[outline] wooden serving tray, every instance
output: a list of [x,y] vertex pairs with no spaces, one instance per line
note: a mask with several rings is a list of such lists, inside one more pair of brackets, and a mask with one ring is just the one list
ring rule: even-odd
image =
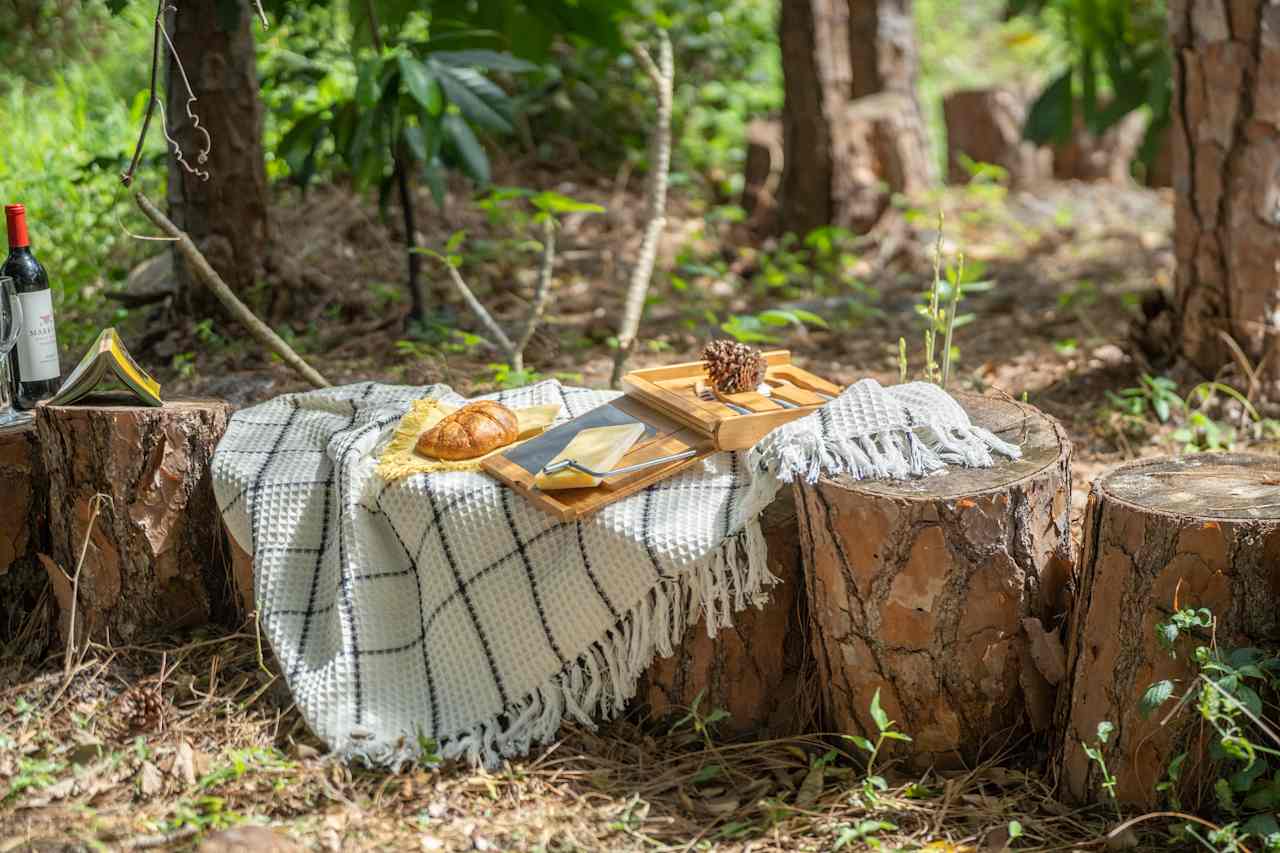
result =
[[[765,378],[772,390],[770,398],[753,391],[730,395],[711,401],[698,398],[698,385],[706,382],[703,361],[697,361],[634,371],[623,376],[622,383],[627,395],[687,426],[708,441],[718,450],[737,450],[749,448],[765,435],[782,424],[809,414],[842,392],[843,388],[791,364],[790,351],[779,350],[764,353],[768,365]],[[749,410],[751,414],[740,414],[720,401],[725,400]],[[771,398],[777,397],[795,404],[795,408],[785,407]]]
[[[622,396],[503,453],[488,457],[480,464],[483,470],[514,489],[531,503],[564,521],[571,521],[589,514],[682,470],[715,451],[714,445],[700,432],[633,398]],[[696,448],[696,455],[606,479],[597,487],[543,491],[533,486],[535,475],[583,429],[637,422],[645,424],[646,432],[614,468],[622,468]]]

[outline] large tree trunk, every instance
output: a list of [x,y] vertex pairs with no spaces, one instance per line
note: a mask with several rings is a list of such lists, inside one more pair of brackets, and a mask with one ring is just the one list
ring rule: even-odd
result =
[[[783,0],[779,28],[784,76],[784,165],[781,191],[780,226],[800,234],[831,223],[864,231],[870,224],[850,211],[863,210],[864,204],[846,204],[848,195],[867,192],[866,185],[887,184],[890,192],[913,192],[925,186],[934,176],[921,115],[915,96],[916,61],[909,0]],[[874,138],[885,134],[868,133],[866,118],[854,106],[866,97],[892,95],[898,98],[888,145]]]
[[[188,119],[188,93],[180,69],[172,60],[168,63],[166,110],[170,134],[180,143],[185,161],[202,174],[192,173],[170,157],[168,194],[171,220],[189,234],[210,263],[236,292],[243,296],[261,274],[268,241],[268,193],[262,145],[263,110],[258,94],[252,9],[248,0],[189,0],[169,15],[173,44],[197,100],[189,106],[208,138]],[[174,256],[181,304],[191,318],[222,313],[212,294],[192,278],[181,258]],[[208,159],[201,164],[200,153],[208,147]]]
[[1280,10],[1267,0],[1169,0],[1169,28],[1174,59],[1173,154],[1175,190],[1176,305],[1181,348],[1186,357],[1209,376],[1231,361],[1231,352],[1220,332],[1232,337],[1255,365],[1266,359],[1267,390],[1273,397],[1280,384],[1280,348],[1274,338],[1280,327],[1280,189],[1276,177],[1280,170]]
[[[1211,636],[1221,650],[1250,646],[1272,651],[1280,644],[1280,613],[1275,604],[1280,583],[1280,513],[1274,500],[1280,467],[1274,457],[1240,454],[1200,454],[1188,457],[1145,460],[1121,466],[1094,483],[1086,514],[1077,590],[1067,631],[1068,676],[1059,699],[1055,764],[1062,796],[1077,801],[1105,800],[1101,768],[1086,755],[1082,744],[1097,745],[1097,724],[1109,721],[1115,729],[1102,750],[1119,801],[1146,809],[1158,808],[1165,797],[1192,811],[1213,798],[1213,784],[1218,775],[1207,747],[1213,733],[1196,712],[1196,702],[1171,715],[1181,694],[1195,685],[1197,667],[1191,657],[1196,645],[1208,645],[1210,633],[1183,633],[1171,650],[1157,637],[1157,625],[1168,620],[1176,608],[1208,608],[1216,619]],[[1170,700],[1151,714],[1142,712],[1142,697],[1153,684],[1171,678],[1176,686]],[[1177,788],[1166,795],[1156,790],[1174,757],[1186,751]]]
[[1026,404],[969,395],[959,399],[974,421],[1021,445],[1024,457],[983,469],[954,468],[940,475],[904,482],[825,479],[799,488],[800,536],[815,654],[829,723],[839,732],[876,739],[878,731],[869,709],[878,690],[882,707],[913,740],[887,746],[919,766],[959,766],[1000,750],[1026,731],[1048,729],[1053,713],[1053,685],[1061,680],[1061,668],[1043,628],[1055,628],[1071,566],[1069,443],[1059,423]]

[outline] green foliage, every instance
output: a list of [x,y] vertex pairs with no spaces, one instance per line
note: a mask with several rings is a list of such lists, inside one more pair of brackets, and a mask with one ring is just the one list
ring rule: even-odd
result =
[[869,712],[877,728],[877,739],[873,742],[865,736],[840,736],[867,754],[866,767],[866,777],[863,782],[863,795],[870,803],[875,803],[880,792],[886,790],[888,786],[884,777],[876,773],[876,760],[887,741],[911,742],[912,738],[896,729],[895,724],[888,716],[881,706],[879,689],[877,688],[870,703]]
[[1078,108],[1086,128],[1097,136],[1135,110],[1146,108],[1151,116],[1139,159],[1150,164],[1163,131],[1169,125],[1172,88],[1170,56],[1166,33],[1166,0],[1012,0],[1010,7],[1014,13],[1032,15],[1060,33],[1070,52],[1065,69],[1046,87],[1030,109],[1024,130],[1026,137],[1038,143],[1063,142],[1070,136]]
[[[1189,656],[1198,671],[1174,711],[1196,713],[1211,736],[1209,755],[1218,771],[1213,786],[1215,815],[1222,824],[1204,835],[1201,826],[1187,823],[1176,827],[1173,834],[1193,838],[1215,850],[1244,850],[1254,839],[1266,850],[1280,849],[1280,828],[1274,815],[1280,810],[1280,741],[1274,733],[1276,725],[1266,717],[1280,689],[1280,656],[1253,647],[1227,648],[1217,646],[1215,620],[1209,609],[1179,609],[1157,626],[1158,639],[1176,655],[1175,643],[1186,634],[1197,640]],[[1172,759],[1157,790],[1165,793],[1174,809],[1183,808],[1179,798],[1182,769],[1188,755],[1183,752]],[[1166,680],[1152,684],[1143,697],[1143,714],[1151,714],[1166,704],[1177,692],[1174,682]],[[1184,702],[1195,690],[1195,703]]]
[[1181,411],[1185,404],[1177,388],[1177,383],[1166,377],[1154,377],[1144,373],[1140,378],[1140,386],[1123,389],[1118,393],[1107,391],[1106,396],[1109,403],[1117,411],[1135,417],[1146,417],[1149,411],[1162,423],[1167,422],[1175,411]]
[[1087,757],[1099,766],[1101,777],[1100,785],[1107,793],[1113,802],[1116,803],[1116,790],[1117,780],[1110,772],[1107,767],[1104,754],[1104,748],[1114,730],[1114,725],[1109,721],[1103,721],[1098,723],[1096,731],[1096,741],[1092,745],[1082,742],[1082,747]]
[[[947,263],[944,268],[942,254],[942,217],[939,213],[934,258],[934,275],[931,288],[920,296],[915,308],[924,325],[924,379],[945,386],[949,381],[951,364],[959,358],[959,349],[953,345],[954,329],[973,323],[977,319],[974,313],[959,314],[959,306],[966,293],[985,292],[994,287],[994,281],[981,280],[986,267],[979,262],[966,267],[963,253],[959,256],[957,265]],[[905,382],[909,372],[905,340],[899,339],[899,360],[900,378]],[[940,349],[942,360],[940,365],[936,358]],[[938,338],[941,334],[942,339],[940,348]]]
[[705,697],[705,688],[696,695],[690,705],[687,713],[672,724],[669,731],[674,732],[686,726],[702,739],[708,751],[714,749],[713,734],[718,723],[730,717],[729,713],[721,708],[713,708],[705,713],[700,707]]

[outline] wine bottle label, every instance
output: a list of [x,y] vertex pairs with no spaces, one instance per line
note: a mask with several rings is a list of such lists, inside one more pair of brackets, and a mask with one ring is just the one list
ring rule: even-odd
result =
[[16,345],[19,367],[19,382],[29,382],[54,379],[60,376],[60,367],[52,305],[51,290],[45,290],[17,294],[22,307],[24,325]]

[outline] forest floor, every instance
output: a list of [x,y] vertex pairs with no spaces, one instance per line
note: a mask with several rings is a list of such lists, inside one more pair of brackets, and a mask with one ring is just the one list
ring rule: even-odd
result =
[[[241,824],[269,824],[280,834],[317,849],[658,850],[1006,849],[1049,849],[1102,848],[1109,815],[1060,807],[1035,769],[1038,744],[964,772],[914,775],[886,766],[887,791],[863,784],[863,760],[840,739],[809,738],[743,744],[627,718],[593,733],[571,728],[553,745],[494,773],[418,766],[391,775],[323,759],[251,627],[234,634],[203,632],[145,646],[93,650],[73,674],[0,658],[0,850],[192,848],[211,831]],[[678,276],[656,282],[635,366],[693,358],[716,324],[792,301],[825,317],[831,328],[781,329],[780,341],[807,368],[843,383],[865,375],[897,381],[899,336],[908,340],[913,371],[920,366],[921,321],[915,306],[929,287],[937,210],[945,211],[944,255],[963,252],[995,286],[965,299],[962,308],[977,318],[957,331],[957,386],[1024,396],[1065,423],[1074,443],[1074,499],[1078,510],[1099,470],[1127,458],[1178,449],[1175,429],[1196,428],[1177,410],[1165,425],[1150,412],[1127,411],[1106,396],[1139,386],[1145,366],[1132,356],[1126,335],[1143,291],[1170,282],[1171,199],[1166,192],[1059,183],[1022,194],[987,185],[950,189],[903,206],[895,226],[844,252],[791,246],[749,248],[742,227],[676,201],[661,262]],[[330,188],[280,199],[275,226],[286,238],[272,260],[272,316],[295,321],[294,345],[334,383],[371,379],[416,384],[447,382],[463,393],[491,390],[499,379],[482,344],[430,330],[414,339],[398,329],[405,303],[392,283],[402,279],[396,233],[347,191]],[[607,180],[543,183],[525,174],[522,181],[609,206],[611,214],[567,219],[561,235],[556,302],[528,357],[540,374],[587,385],[606,385],[626,263],[638,240],[641,199]],[[167,392],[222,396],[244,406],[302,385],[227,331],[207,325],[149,337],[143,360],[161,364]],[[494,221],[458,206],[425,216],[424,242],[440,247],[457,228],[468,231],[463,272],[502,318],[519,319],[534,263],[511,216]],[[150,680],[163,713],[137,727],[118,698],[125,685]],[[433,289],[447,281],[428,263]],[[464,328],[479,329],[470,316],[455,314]]]

